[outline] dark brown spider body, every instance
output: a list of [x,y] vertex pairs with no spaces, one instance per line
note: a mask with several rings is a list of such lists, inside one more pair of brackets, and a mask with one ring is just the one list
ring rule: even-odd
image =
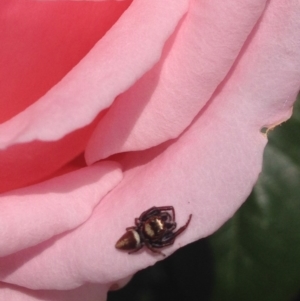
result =
[[153,207],[142,213],[139,218],[135,218],[135,226],[126,228],[126,232],[116,243],[116,248],[124,250],[130,250],[129,254],[136,252],[145,246],[153,252],[162,254],[164,256],[164,254],[156,249],[163,248],[173,244],[176,237],[186,229],[191,219],[192,215],[190,215],[188,220],[185,225],[180,228],[175,232],[174,231],[176,227],[175,216],[175,209],[171,206],[166,206],[162,207]]

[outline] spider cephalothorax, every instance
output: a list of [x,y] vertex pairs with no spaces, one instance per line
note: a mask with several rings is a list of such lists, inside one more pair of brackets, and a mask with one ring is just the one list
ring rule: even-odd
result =
[[[175,216],[175,211],[173,206],[166,206],[162,207],[153,207],[142,213],[139,218],[135,218],[135,226],[126,228],[126,232],[116,243],[116,248],[124,250],[131,250],[129,254],[136,252],[145,246],[153,252],[165,255],[165,254],[156,249],[165,247],[173,244],[176,237],[186,229],[191,219],[192,215],[190,215],[186,224],[174,232],[176,227]],[[172,212],[172,215],[169,213]]]

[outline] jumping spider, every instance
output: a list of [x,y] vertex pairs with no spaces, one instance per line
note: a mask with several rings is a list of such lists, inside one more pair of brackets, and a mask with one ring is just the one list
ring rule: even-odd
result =
[[[131,250],[128,254],[136,252],[145,246],[154,253],[158,253],[165,256],[161,251],[156,250],[173,244],[176,237],[184,231],[189,225],[192,215],[190,214],[186,224],[180,228],[175,232],[173,232],[177,226],[175,220],[175,211],[173,206],[164,206],[162,207],[152,207],[141,214],[139,218],[135,218],[135,226],[126,228],[126,232],[117,242],[115,246],[118,249],[127,250]],[[169,213],[172,212],[172,215]]]

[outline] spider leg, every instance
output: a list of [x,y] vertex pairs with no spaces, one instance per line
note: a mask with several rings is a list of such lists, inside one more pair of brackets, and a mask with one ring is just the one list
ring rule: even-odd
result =
[[159,207],[153,207],[161,211],[172,211],[173,216],[173,220],[175,220],[175,211],[173,206],[163,206]]
[[154,217],[158,217],[160,220],[164,222],[164,224],[174,224],[175,222],[174,223],[172,215],[168,212],[161,212],[160,215]]
[[167,228],[168,232],[171,231],[173,231],[176,227],[177,226],[176,222],[169,222],[171,223],[166,223],[165,226]]
[[154,253],[160,254],[161,255],[165,257],[167,256],[162,252],[153,248],[150,244],[146,242],[146,247]]
[[167,246],[172,245],[174,242],[176,237],[182,233],[188,226],[190,222],[192,215],[191,213],[189,217],[189,218],[185,225],[180,228],[175,232],[171,232],[171,231],[165,234],[160,241],[154,242],[152,243],[152,247],[159,248],[163,248]]
[[173,207],[174,206],[169,206],[155,207],[155,206],[142,213],[138,219],[138,220],[142,221],[146,221],[148,219],[153,216],[160,215],[161,213],[161,211],[172,211],[173,216],[173,220],[175,220],[175,211]]
[[185,225],[180,228],[175,232],[173,234],[175,239],[175,237],[176,237],[184,231],[188,226],[191,220],[192,216],[192,214],[190,214],[188,219]]
[[136,219],[140,221],[145,221],[151,217],[157,215],[161,214],[160,213],[160,209],[159,211],[158,207],[153,207],[149,209],[141,214],[139,218]]
[[152,243],[152,246],[156,248],[163,248],[174,244],[175,240],[175,236],[174,238],[173,233],[169,233],[172,234],[165,240],[160,242],[154,243]]

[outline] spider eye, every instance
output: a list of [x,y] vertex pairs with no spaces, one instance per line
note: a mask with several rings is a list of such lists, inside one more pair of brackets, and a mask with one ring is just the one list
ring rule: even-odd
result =
[[162,216],[161,219],[163,221],[167,221],[168,220],[168,216],[164,215],[166,216]]

